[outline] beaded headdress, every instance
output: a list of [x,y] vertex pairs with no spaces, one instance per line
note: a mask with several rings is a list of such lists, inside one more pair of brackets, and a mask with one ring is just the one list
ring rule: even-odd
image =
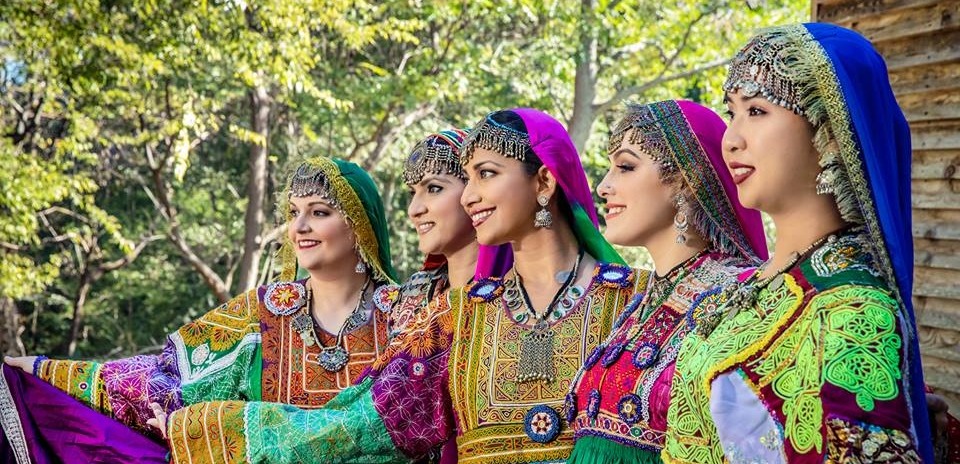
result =
[[663,121],[678,117],[682,119],[682,113],[680,107],[675,104],[669,105],[665,101],[658,106],[627,103],[627,112],[611,133],[607,148],[609,153],[613,154],[622,146],[624,138],[629,131],[628,142],[639,146],[649,156],[653,159],[659,168],[662,180],[668,180],[678,169],[671,154],[672,150],[670,141],[666,139],[666,135],[659,125]]
[[462,180],[466,180],[460,160],[459,154],[467,131],[460,129],[452,129],[428,136],[417,144],[404,162],[403,179],[408,186],[419,183],[426,174],[444,174],[456,176]]
[[481,120],[470,132],[463,141],[460,160],[461,166],[466,166],[478,147],[496,152],[507,158],[512,158],[522,162],[526,161],[527,153],[531,148],[530,139],[527,133],[522,132],[499,123],[491,119],[494,113],[490,113]]
[[758,96],[804,117],[815,129],[814,144],[820,156],[819,163],[824,172],[824,177],[831,180],[833,193],[842,216],[848,223],[864,223],[851,178],[833,145],[839,134],[834,131],[828,115],[828,100],[823,83],[836,79],[832,75],[832,67],[819,44],[802,25],[790,25],[764,29],[749,41],[735,56],[729,68],[729,74],[723,86],[725,92],[739,91],[746,97]]

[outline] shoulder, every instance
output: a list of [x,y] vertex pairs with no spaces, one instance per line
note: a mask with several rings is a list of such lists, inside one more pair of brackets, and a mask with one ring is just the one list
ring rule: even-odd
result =
[[823,292],[836,287],[852,285],[882,288],[886,286],[882,278],[882,273],[872,251],[874,247],[863,234],[848,234],[830,240],[812,253],[809,257],[800,264],[799,268],[804,277],[816,291]]
[[213,309],[197,319],[186,324],[177,330],[173,337],[182,339],[186,346],[196,346],[209,342],[214,350],[221,350],[231,347],[245,335],[259,331],[260,315],[260,298],[263,294],[264,287],[260,287],[241,294]]
[[389,313],[400,300],[401,287],[395,284],[385,283],[376,287],[373,292],[373,302],[378,312],[383,313]]
[[502,277],[487,277],[475,281],[459,289],[454,289],[448,292],[445,299],[451,300],[456,299],[462,299],[466,302],[475,303],[489,303],[502,295],[504,290],[504,282]]
[[277,282],[262,286],[257,289],[258,294],[266,309],[275,316],[286,316],[294,313],[306,304],[307,298],[307,291],[303,281],[295,281],[291,282]]

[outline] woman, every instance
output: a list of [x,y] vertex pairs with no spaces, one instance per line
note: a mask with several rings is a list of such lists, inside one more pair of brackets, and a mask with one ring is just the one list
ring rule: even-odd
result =
[[[456,435],[459,462],[561,462],[567,458],[573,443],[570,430],[562,430],[558,412],[570,382],[586,355],[601,342],[638,281],[645,284],[646,276],[627,268],[596,229],[596,214],[577,153],[561,123],[541,112],[527,108],[490,113],[471,131],[462,150],[462,162],[469,181],[460,202],[471,216],[480,244],[510,243],[514,253],[514,268],[503,278],[482,278],[435,301],[398,336],[360,384],[345,391],[321,410],[304,411],[269,403],[218,402],[192,406],[174,413],[167,425],[175,463],[189,461],[189,456],[223,456],[227,448],[243,452],[215,462],[394,462],[420,457],[435,446]],[[222,440],[198,439],[203,423],[208,423],[243,421],[242,429],[223,430]]]
[[[418,143],[404,162],[403,179],[412,196],[406,212],[417,233],[419,249],[426,257],[423,267],[400,286],[400,297],[392,310],[391,337],[395,336],[435,298],[441,295],[451,287],[461,287],[473,280],[475,274],[483,277],[502,276],[510,264],[509,247],[478,246],[470,218],[460,205],[460,198],[466,184],[466,177],[460,164],[459,154],[466,132],[460,129],[451,129],[432,134]],[[477,267],[478,257],[482,257],[481,266]]]
[[887,80],[884,62],[865,38],[847,29],[823,23],[776,27],[757,34],[734,58],[724,87],[731,120],[723,140],[723,154],[744,205],[770,213],[778,233],[773,259],[744,279],[715,329],[687,337],[682,345],[672,387],[667,441],[663,456],[665,462],[922,462],[933,462],[922,374],[911,302],[912,254],[910,195],[910,133]]
[[[388,344],[389,295],[396,294],[385,217],[374,181],[356,164],[318,156],[301,163],[290,178],[280,206],[287,211],[288,233],[280,250],[283,264],[281,281],[246,292],[171,334],[160,356],[139,356],[105,363],[53,360],[40,357],[8,358],[6,362],[34,374],[86,404],[136,429],[153,430],[146,422],[187,405],[214,400],[258,400],[279,402],[307,409],[319,407],[355,380]],[[305,280],[292,281],[299,266],[310,276]]]
[[694,102],[673,100],[641,105],[628,105],[626,114],[613,131],[608,149],[611,166],[597,190],[607,203],[605,238],[618,245],[647,247],[657,270],[644,292],[636,295],[618,320],[613,332],[587,360],[572,387],[566,411],[577,440],[570,463],[657,463],[664,441],[670,386],[678,347],[683,338],[716,312],[723,288],[735,283],[738,274],[766,259],[766,244],[759,213],[740,206],[731,175],[723,163],[720,141],[726,125],[716,113]]
[[[409,323],[424,311],[430,302],[444,294],[451,287],[462,287],[472,281],[475,275],[480,277],[501,276],[508,270],[511,256],[509,246],[478,246],[470,218],[460,205],[460,198],[466,184],[466,177],[460,164],[460,152],[466,132],[458,128],[433,134],[418,143],[404,162],[403,179],[411,194],[411,199],[407,209],[408,217],[417,232],[419,248],[427,257],[421,270],[413,274],[400,288],[400,294],[393,308],[391,323],[391,338],[400,334]],[[452,438],[440,448],[432,450],[426,461],[443,463],[456,462],[456,442]]]

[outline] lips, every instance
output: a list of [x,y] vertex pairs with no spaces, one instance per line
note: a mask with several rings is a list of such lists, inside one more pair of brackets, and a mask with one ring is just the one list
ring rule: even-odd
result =
[[626,209],[626,206],[617,204],[607,204],[606,206],[607,212],[604,217],[608,220],[616,217]]
[[735,184],[739,185],[752,175],[755,170],[754,167],[734,162],[728,165],[732,178]]
[[434,228],[435,224],[434,222],[425,222],[416,225],[416,229],[418,234],[422,235],[427,233]]
[[494,210],[495,209],[491,208],[470,213],[470,219],[471,217],[473,227],[475,228],[482,224],[493,214]]
[[322,242],[315,240],[298,240],[296,243],[299,250],[309,249],[317,246]]

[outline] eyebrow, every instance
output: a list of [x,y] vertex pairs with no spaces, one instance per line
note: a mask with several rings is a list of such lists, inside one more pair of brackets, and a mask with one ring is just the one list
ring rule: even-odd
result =
[[482,167],[487,164],[491,164],[498,167],[503,167],[503,165],[492,160],[485,160],[471,167],[474,171]]
[[[306,204],[305,206],[314,206],[319,205],[324,206],[329,208],[333,208],[330,204],[325,201],[320,200],[316,200]],[[292,206],[297,206],[293,201],[289,201],[288,204]]]
[[450,184],[451,182],[449,179],[442,176],[436,175],[427,175],[416,185],[423,186],[432,181],[446,184]]
[[612,154],[610,156],[611,159],[615,158],[621,154],[625,153],[630,155],[634,157],[639,160],[641,159],[640,155],[629,148],[622,147]]
[[[752,100],[758,97],[757,95],[747,97],[749,96],[740,95],[740,100],[741,102],[745,102],[751,100]],[[724,96],[723,101],[724,104],[731,103],[734,101],[730,98],[730,96],[729,92],[724,92]]]

